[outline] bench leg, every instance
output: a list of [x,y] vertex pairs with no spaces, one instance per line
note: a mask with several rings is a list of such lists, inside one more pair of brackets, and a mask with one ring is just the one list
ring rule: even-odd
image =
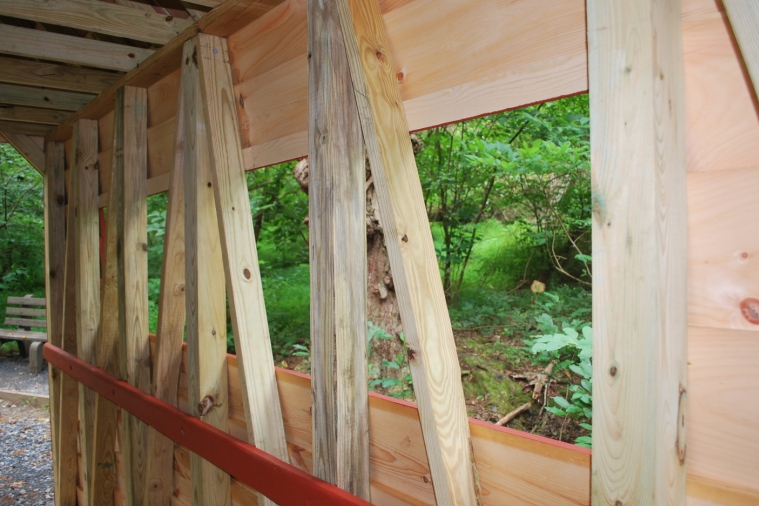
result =
[[34,374],[38,374],[42,371],[44,359],[43,358],[43,342],[36,341],[31,344],[29,351],[29,363],[30,371]]
[[23,340],[16,340],[17,345],[19,350],[20,357],[22,358],[26,358],[28,357],[29,349],[31,343],[29,341]]

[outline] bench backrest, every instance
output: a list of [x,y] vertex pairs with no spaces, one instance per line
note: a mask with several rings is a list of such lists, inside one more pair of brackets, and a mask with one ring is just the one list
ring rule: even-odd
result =
[[[23,329],[36,328],[47,328],[46,315],[46,298],[36,298],[32,295],[27,295],[23,297],[8,297],[6,311],[5,325],[12,325]],[[22,307],[12,307],[12,305],[17,306]]]

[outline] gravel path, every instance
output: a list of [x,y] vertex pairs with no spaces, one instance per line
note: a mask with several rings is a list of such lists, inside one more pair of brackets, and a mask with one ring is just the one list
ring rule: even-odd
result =
[[17,353],[10,356],[0,356],[0,390],[9,390],[34,393],[34,394],[48,396],[48,376],[47,367],[43,367],[43,370],[38,374],[31,373],[29,369],[29,363],[27,358],[21,358]]
[[[11,505],[54,505],[49,411],[31,406],[15,404],[0,399],[0,506]],[[32,374],[28,367],[28,361],[15,354],[10,356],[0,356],[0,390],[12,390],[32,393],[48,396],[48,382],[46,366],[40,374]]]
[[54,505],[49,415],[48,411],[28,406],[16,405],[6,401],[0,401],[0,505]]

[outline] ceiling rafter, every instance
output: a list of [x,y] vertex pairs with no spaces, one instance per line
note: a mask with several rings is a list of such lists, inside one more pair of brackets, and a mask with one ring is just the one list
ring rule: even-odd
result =
[[53,128],[53,125],[48,125],[16,122],[0,120],[0,132],[2,132],[7,139],[12,133],[33,136],[44,136],[51,132]]
[[189,20],[176,18],[154,12],[150,12],[94,0],[26,0],[22,2],[15,0],[0,0],[0,15],[24,19],[136,40],[159,44],[165,44],[193,23]]
[[0,25],[0,53],[8,54],[30,58],[42,59],[112,70],[129,71],[155,51],[141,48],[36,30],[28,29],[7,25]]
[[52,109],[45,109],[33,107],[10,105],[0,103],[0,120],[4,120],[31,123],[39,123],[53,125],[58,125],[67,119],[72,113],[69,111],[64,111]]

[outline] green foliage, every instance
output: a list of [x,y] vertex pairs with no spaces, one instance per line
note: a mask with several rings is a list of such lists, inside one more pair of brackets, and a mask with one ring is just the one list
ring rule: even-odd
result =
[[0,144],[0,292],[8,292],[16,294],[26,294],[39,287],[44,287],[44,218],[42,177],[8,144]]
[[[546,406],[546,410],[560,417],[567,416],[580,421],[580,425],[589,431],[593,431],[590,422],[592,418],[592,330],[589,322],[574,319],[570,321],[564,320],[561,331],[551,316],[545,313],[536,319],[539,328],[544,332],[528,342],[537,362],[543,364],[551,362],[558,364],[554,369],[554,373],[566,368],[574,374],[578,381],[568,385],[568,398],[557,396],[551,398],[556,406]],[[590,448],[592,439],[590,434],[576,439],[576,444]],[[555,309],[561,298],[547,292],[540,295],[550,295],[552,300],[548,309]]]
[[489,218],[519,225],[522,281],[530,279],[550,280],[555,272],[578,283],[589,283],[589,237],[591,208],[589,170],[589,129],[587,96],[579,96],[433,129],[420,134],[425,148],[416,156],[429,218],[440,227],[436,248],[447,299],[455,303],[462,288],[475,245],[482,239],[481,223]]
[[[369,386],[370,390],[376,390],[381,387],[387,394],[393,397],[405,399],[413,397],[413,383],[408,359],[405,335],[401,332],[397,339],[401,341],[401,351],[391,360],[382,360],[381,368],[388,369],[392,369],[400,371],[397,377],[390,376],[382,377],[380,367],[373,363],[369,362]],[[367,335],[368,339],[367,347],[371,348],[371,343],[373,339],[394,340],[397,338],[390,334],[383,329],[369,322]]]

